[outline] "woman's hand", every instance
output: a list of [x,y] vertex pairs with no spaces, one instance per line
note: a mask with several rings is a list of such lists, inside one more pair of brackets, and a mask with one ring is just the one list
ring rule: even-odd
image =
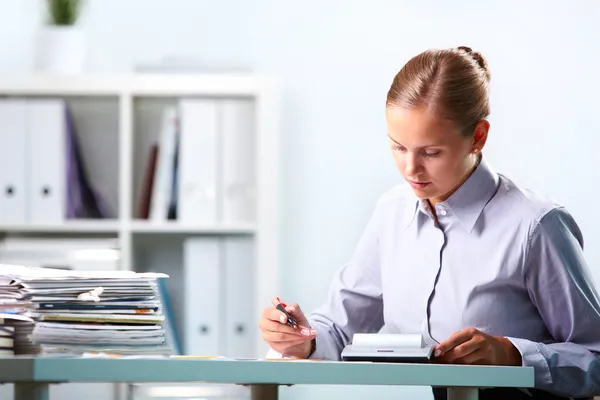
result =
[[503,337],[492,336],[484,333],[474,328],[467,328],[453,334],[446,340],[436,346],[434,354],[436,361],[443,363],[462,364],[497,365],[518,366],[522,366],[522,358],[520,353],[510,340]]
[[316,336],[316,330],[310,328],[309,323],[299,306],[295,303],[287,305],[286,310],[300,325],[295,329],[287,325],[287,317],[283,312],[275,308],[279,302],[277,298],[272,300],[273,307],[266,308],[263,313],[263,317],[260,322],[259,326],[263,333],[263,338],[270,346],[274,350],[284,355],[300,358],[308,358],[314,350],[313,345],[313,341]]

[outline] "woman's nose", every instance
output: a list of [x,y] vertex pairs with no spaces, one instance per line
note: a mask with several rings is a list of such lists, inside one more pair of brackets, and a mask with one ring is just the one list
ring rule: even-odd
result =
[[414,154],[408,153],[406,155],[405,166],[405,170],[407,175],[411,176],[419,171],[421,167],[418,159]]

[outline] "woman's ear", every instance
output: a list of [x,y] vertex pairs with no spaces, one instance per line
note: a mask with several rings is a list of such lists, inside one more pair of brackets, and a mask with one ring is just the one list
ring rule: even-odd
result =
[[485,145],[487,139],[490,126],[489,121],[485,120],[481,120],[477,125],[475,129],[472,148],[472,153],[477,153],[481,151]]

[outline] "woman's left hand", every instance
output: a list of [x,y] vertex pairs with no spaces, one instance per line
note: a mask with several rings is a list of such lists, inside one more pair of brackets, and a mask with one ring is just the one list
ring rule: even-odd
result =
[[435,361],[442,363],[461,364],[495,365],[522,366],[522,358],[520,353],[510,340],[506,338],[488,335],[474,328],[466,328],[451,335],[448,339],[437,345],[434,351]]

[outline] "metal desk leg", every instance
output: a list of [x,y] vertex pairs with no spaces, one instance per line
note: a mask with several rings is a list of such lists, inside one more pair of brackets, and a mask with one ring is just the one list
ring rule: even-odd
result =
[[479,389],[471,387],[451,387],[447,388],[447,392],[448,396],[447,397],[448,400],[479,400]]
[[274,384],[250,384],[251,392],[251,400],[278,400],[278,385]]
[[14,400],[50,400],[49,392],[50,384],[48,383],[22,382],[19,382],[14,384]]

